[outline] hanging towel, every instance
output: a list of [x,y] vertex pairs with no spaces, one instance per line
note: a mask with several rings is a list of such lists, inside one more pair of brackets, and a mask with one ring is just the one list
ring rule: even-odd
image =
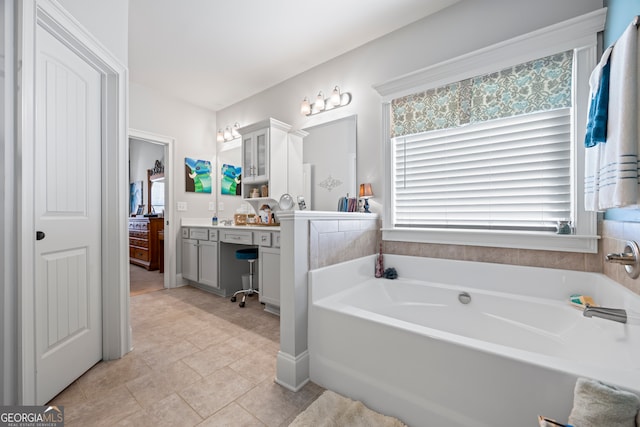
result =
[[600,61],[591,74],[589,82],[590,86],[590,101],[587,126],[585,137],[585,195],[584,202],[586,211],[599,211],[598,195],[600,176],[600,161],[603,145],[606,141],[609,99],[610,71],[610,55],[614,46],[610,46],[603,54]]
[[610,70],[609,58],[613,47],[609,47],[603,54],[599,63],[593,71],[589,79],[590,89],[590,102],[588,119],[585,140],[585,147],[589,148],[601,143],[606,142],[609,98],[609,92]]
[[[630,24],[622,35],[615,43],[609,57],[610,71],[608,116],[606,142],[586,149],[585,206],[587,210],[601,210],[638,204],[638,159],[639,145],[638,122],[638,59],[638,32],[635,22]],[[593,169],[597,161],[598,166],[596,173]]]

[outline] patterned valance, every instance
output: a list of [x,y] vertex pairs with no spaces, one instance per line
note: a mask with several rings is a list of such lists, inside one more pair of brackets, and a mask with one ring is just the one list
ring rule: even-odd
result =
[[567,51],[505,69],[500,71],[468,79],[437,88],[395,99],[391,102],[391,137],[414,134],[432,130],[456,127],[464,125],[539,111],[544,111],[571,106],[572,72],[573,51]]

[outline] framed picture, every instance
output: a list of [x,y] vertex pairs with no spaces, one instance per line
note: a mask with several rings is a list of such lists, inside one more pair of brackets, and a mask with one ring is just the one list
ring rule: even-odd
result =
[[206,160],[200,160],[187,157],[185,159],[185,179],[186,185],[185,192],[207,193],[212,193],[211,166],[211,162]]
[[130,215],[137,214],[139,206],[143,203],[143,181],[136,181],[131,183],[130,184]]
[[223,164],[221,170],[221,195],[232,195],[241,196],[241,167],[228,164]]
[[144,213],[144,205],[142,204],[140,204],[137,209],[136,214],[137,215],[143,215]]

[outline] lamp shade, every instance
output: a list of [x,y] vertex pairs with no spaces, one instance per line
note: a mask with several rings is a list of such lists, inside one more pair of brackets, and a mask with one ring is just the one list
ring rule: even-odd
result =
[[364,184],[360,184],[359,195],[360,198],[367,199],[373,197],[374,195],[372,191],[372,188],[370,183],[366,183]]

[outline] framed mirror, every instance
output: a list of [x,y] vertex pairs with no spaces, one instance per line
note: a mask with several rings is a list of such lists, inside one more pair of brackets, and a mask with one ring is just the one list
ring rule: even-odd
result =
[[341,197],[358,197],[356,177],[357,115],[347,117],[303,129],[309,134],[304,138],[303,147],[303,159],[305,174],[305,199],[307,208],[314,210],[331,211],[337,211],[338,202]]

